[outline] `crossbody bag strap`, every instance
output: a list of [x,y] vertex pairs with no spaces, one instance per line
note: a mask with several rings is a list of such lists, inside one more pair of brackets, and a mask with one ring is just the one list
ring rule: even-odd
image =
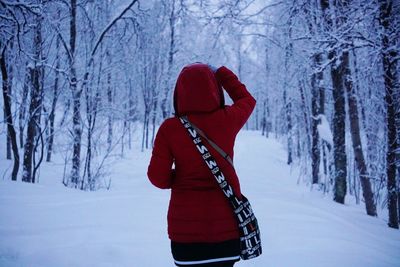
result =
[[208,141],[208,142],[223,158],[229,162],[232,167],[234,167],[232,158],[221,148],[214,142],[209,138],[208,138],[204,132],[191,122],[188,120],[187,116],[183,116],[182,118],[184,118],[187,122],[191,124],[191,126],[195,129],[198,134]]
[[188,132],[193,141],[194,144],[208,167],[225,195],[228,199],[234,209],[238,209],[243,203],[235,194],[231,186],[226,179],[214,158],[203,143],[201,139],[200,133],[196,131],[191,123],[184,117],[180,117],[179,119]]
[[236,196],[231,186],[225,178],[215,159],[214,158],[203,143],[200,134],[185,117],[180,117],[179,119],[188,132],[193,142],[218,184],[230,203],[238,223],[239,233],[240,231],[240,257],[243,259],[250,259],[258,256],[262,253],[260,233],[257,221],[249,202],[243,195],[241,200]]

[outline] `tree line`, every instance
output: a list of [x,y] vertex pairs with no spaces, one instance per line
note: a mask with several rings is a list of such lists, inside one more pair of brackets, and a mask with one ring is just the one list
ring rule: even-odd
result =
[[398,1],[324,0],[309,1],[299,0],[265,2],[254,0],[228,1],[155,0],[151,1],[28,0],[24,1],[0,0],[0,45],[6,157],[14,162],[9,179],[34,183],[38,181],[38,171],[43,161],[51,161],[56,156],[64,160],[64,173],[62,181],[68,187],[90,190],[111,186],[106,170],[111,158],[124,155],[126,149],[133,149],[135,133],[140,131],[140,151],[151,148],[157,126],[163,119],[172,115],[172,94],[175,80],[182,66],[189,63],[199,61],[219,66],[225,64],[233,68],[257,99],[258,105],[246,128],[259,131],[263,136],[277,138],[286,145],[287,163],[297,165],[301,170],[300,181],[331,196],[335,202],[344,203],[348,197],[364,203],[368,215],[377,216],[378,206],[387,207],[390,227],[399,228],[400,200],[400,114],[399,55],[400,7]]

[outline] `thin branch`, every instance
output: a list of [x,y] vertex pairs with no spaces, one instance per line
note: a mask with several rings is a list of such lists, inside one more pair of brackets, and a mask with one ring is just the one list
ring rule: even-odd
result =
[[[133,0],[115,19],[108,24],[108,26],[104,29],[96,43],[96,44],[93,50],[92,49],[91,57],[90,61],[93,61],[94,55],[96,52],[98,47],[103,39],[105,35],[118,20],[135,4],[138,0]],[[91,64],[90,62],[89,65]]]

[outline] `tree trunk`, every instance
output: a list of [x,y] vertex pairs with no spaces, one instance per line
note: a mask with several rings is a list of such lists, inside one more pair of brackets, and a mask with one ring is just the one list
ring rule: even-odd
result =
[[[255,130],[258,131],[259,129],[259,108],[260,107],[256,106],[254,112],[255,112],[254,117],[255,115]],[[259,99],[259,94],[257,91],[255,98],[256,96],[256,99]]]
[[71,186],[77,188],[79,183],[80,177],[80,163],[81,141],[82,132],[81,117],[81,98],[82,90],[77,87],[77,81],[75,65],[75,55],[76,33],[76,0],[71,0],[71,8],[70,31],[70,51],[72,59],[70,70],[70,88],[72,93],[73,103],[73,145],[72,164],[72,168],[71,172],[70,179]]
[[[113,119],[114,115],[113,104],[113,97],[112,74],[112,59],[111,52],[113,48],[114,37],[113,30],[111,30],[108,40],[106,40],[105,51],[106,64],[108,65],[107,76],[106,87],[107,85],[107,102],[108,106],[107,123],[107,153],[111,153],[113,142]],[[106,21],[108,22],[110,19],[110,15],[111,9],[110,11],[109,5],[106,4],[105,10],[106,14]]]
[[129,79],[128,84],[129,88],[128,89],[128,99],[129,97],[128,106],[128,120],[130,123],[135,121],[136,119],[135,112],[136,106],[136,102],[135,98],[136,94],[133,93],[134,89],[132,85],[132,83],[131,79]]
[[289,89],[289,85],[288,81],[290,78],[290,66],[289,61],[292,56],[293,51],[293,47],[291,39],[292,35],[292,19],[290,18],[288,22],[288,31],[287,33],[288,43],[285,48],[285,59],[284,63],[285,67],[285,74],[286,74],[283,87],[284,92],[283,93],[283,98],[284,102],[286,119],[287,133],[287,147],[288,151],[287,164],[290,165],[293,160],[293,143],[292,120],[292,101],[290,95],[288,96],[287,92]]
[[269,138],[270,127],[271,121],[269,110],[269,84],[268,86],[270,72],[269,59],[269,52],[268,47],[266,44],[265,51],[265,71],[266,81],[265,94],[265,98],[263,104],[263,120],[262,122],[265,129],[265,134],[266,138]]
[[17,140],[16,134],[13,123],[12,116],[11,105],[11,101],[8,89],[9,85],[5,55],[6,48],[5,47],[1,54],[0,60],[0,64],[2,76],[2,83],[4,106],[4,112],[6,119],[8,136],[10,137],[12,149],[13,154],[14,162],[11,178],[14,181],[16,181],[19,168],[19,160],[20,160],[19,156]]
[[[152,108],[151,113],[152,119],[151,117],[152,128],[151,147],[155,146],[154,145],[155,131],[157,115],[158,101],[158,94],[157,89],[155,84],[153,84],[152,89]],[[155,74],[163,71],[160,71],[159,68],[156,62],[154,65],[152,73],[153,73]]]
[[81,141],[82,131],[81,118],[81,114],[80,110],[81,106],[81,90],[78,89],[76,85],[76,77],[72,76],[71,82],[70,86],[72,90],[73,100],[73,154],[72,159],[71,182],[73,187],[77,188],[80,178],[80,163]]
[[[86,156],[84,173],[82,178],[81,185],[81,190],[86,190],[88,187],[90,191],[94,191],[96,188],[96,179],[93,175],[91,167],[92,167],[93,147],[93,133],[95,129],[98,110],[98,106],[100,101],[101,75],[103,62],[101,58],[98,63],[99,67],[98,72],[98,77],[96,83],[95,88],[88,86],[85,89],[86,109],[88,130],[87,137],[87,141]],[[84,183],[85,179],[85,173],[87,176],[87,184]],[[100,51],[102,51],[102,46],[100,46]],[[97,93],[93,96],[94,91]],[[99,53],[102,54],[102,52]]]
[[[345,138],[345,120],[346,116],[345,105],[345,94],[343,86],[343,67],[341,51],[341,47],[336,48],[331,48],[331,50],[328,54],[328,58],[331,62],[331,72],[333,92],[334,109],[333,126],[334,159],[335,172],[334,201],[344,204],[347,190],[347,162]],[[322,9],[322,14],[327,26],[327,30],[331,31],[334,35],[334,30],[344,24],[346,19],[344,14],[340,14],[343,10],[348,5],[348,1],[344,0],[341,2],[342,10],[339,9],[336,2],[331,2],[327,0],[320,0],[320,5]],[[326,12],[329,8],[330,7],[331,11],[330,13]],[[333,15],[338,12],[339,14]]]
[[291,112],[291,104],[290,100],[287,99],[287,93],[286,88],[284,88],[283,97],[284,101],[285,109],[287,132],[287,150],[288,148],[287,164],[289,165],[292,163],[293,159],[292,153],[293,148],[292,131]]
[[143,153],[145,146],[147,149],[146,136],[146,126],[148,125],[147,121],[148,121],[149,114],[147,113],[149,113],[148,109],[150,108],[145,107],[144,114],[143,126],[142,141],[141,150]]
[[398,55],[395,44],[398,37],[391,33],[394,26],[395,15],[393,9],[393,1],[387,0],[389,1],[382,1],[380,8],[380,23],[384,29],[384,33],[382,39],[382,56],[384,75],[384,80],[386,95],[385,97],[387,113],[387,146],[386,163],[387,185],[387,190],[389,218],[388,227],[399,229],[398,206],[398,198],[396,184],[396,150],[398,150],[398,144],[399,140],[396,140],[396,116],[395,103],[394,99],[398,94],[400,90],[398,81],[397,66]]
[[[324,72],[320,71],[316,74],[318,83],[317,83],[319,95],[319,114],[325,115],[325,90],[323,77],[323,73]],[[328,172],[328,154],[331,150],[331,145],[325,140],[321,140],[322,159],[323,171],[325,178],[329,175]],[[318,64],[318,68],[320,68],[320,65],[322,60],[322,56],[320,53],[318,60],[317,59]],[[325,188],[327,186],[326,182],[325,184]]]
[[334,158],[335,174],[335,182],[334,199],[336,202],[344,204],[347,188],[347,158],[346,154],[345,131],[345,119],[346,115],[345,110],[345,100],[343,84],[343,69],[342,56],[338,59],[333,59],[338,56],[335,52],[331,52],[328,59],[333,60],[333,64],[331,68],[331,72],[333,89],[334,110],[333,125]]
[[[5,60],[9,60],[8,64],[6,64],[8,68],[8,88],[7,93],[8,91],[8,96],[11,96],[12,94],[13,74],[13,68],[14,62],[11,62],[9,58]],[[6,158],[10,160],[11,160],[12,156],[12,149],[11,138],[7,130],[6,139]],[[13,41],[11,41],[10,44],[10,51],[14,50],[13,49]],[[6,120],[6,114],[4,111],[4,116],[6,122],[7,118]],[[4,48],[7,49],[7,48],[8,47]]]
[[20,107],[19,108],[19,132],[20,148],[23,148],[24,144],[24,132],[26,116],[26,109],[27,101],[29,90],[29,81],[30,77],[28,65],[26,65],[25,71],[25,75],[22,94]]
[[35,140],[38,133],[38,127],[40,124],[41,109],[42,101],[42,88],[41,79],[42,75],[41,48],[42,41],[41,32],[41,18],[38,16],[37,21],[34,40],[35,50],[35,61],[33,66],[29,69],[30,73],[31,81],[31,98],[30,102],[29,111],[30,116],[28,122],[28,126],[26,139],[24,147],[23,170],[22,177],[22,181],[26,182],[35,183],[35,179],[32,173],[33,163]]
[[355,159],[358,170],[359,178],[360,179],[363,192],[363,195],[365,202],[367,214],[373,216],[377,216],[376,206],[374,200],[374,196],[371,187],[370,178],[364,156],[360,134],[360,128],[358,112],[357,99],[354,91],[350,68],[349,59],[349,52],[343,52],[343,64],[344,84],[347,92],[350,123],[351,136]]
[[[8,131],[7,132],[5,136],[6,142],[6,158],[7,160],[11,160],[12,156],[11,147],[11,141]],[[4,113],[4,121],[7,121],[6,114],[7,113],[3,111]]]
[[149,147],[149,132],[150,116],[150,110],[147,116],[147,119],[145,123],[145,148],[148,149]]
[[268,132],[266,130],[266,119],[267,121],[266,116],[266,100],[264,100],[263,103],[263,113],[261,121],[261,125],[262,135],[263,137],[265,133],[267,136]]
[[[107,98],[109,111],[108,114],[108,123],[107,144],[107,152],[110,152],[112,148],[113,130],[113,99],[111,81],[112,77],[111,76],[111,69],[109,69],[107,75]],[[110,67],[112,63],[111,61],[110,48],[110,44],[106,49],[106,57],[108,66]]]
[[316,70],[320,67],[321,61],[321,54],[315,54],[313,59],[314,63],[314,68],[313,73],[311,79],[311,90],[312,94],[311,105],[313,119],[312,120],[312,145],[311,149],[312,167],[312,184],[318,184],[320,179],[320,174],[319,170],[320,168],[321,154],[320,149],[320,139],[317,126],[318,126],[318,120],[315,118],[320,114],[319,105],[319,95],[320,91],[319,89],[319,85],[322,81],[323,77],[323,73]]
[[303,117],[305,130],[306,136],[306,147],[307,147],[306,151],[308,152],[307,157],[309,154],[310,149],[311,145],[310,135],[309,116],[309,112],[307,106],[306,100],[303,83],[302,81],[299,81],[299,86],[301,101],[301,106],[303,113]]
[[[49,162],[51,161],[51,156],[53,151],[54,135],[54,130],[55,112],[57,104],[59,91],[59,77],[60,59],[59,52],[60,42],[59,37],[55,37],[57,38],[56,43],[56,66],[54,84],[53,91],[53,95],[51,109],[49,116],[49,133],[47,147],[47,152],[46,161]],[[60,11],[58,11],[58,17],[60,17]]]
[[167,118],[170,114],[168,101],[169,99],[169,92],[171,91],[172,87],[171,83],[172,69],[174,61],[174,56],[176,52],[175,43],[175,20],[176,22],[175,13],[175,4],[176,0],[172,0],[171,3],[171,12],[169,17],[170,37],[170,42],[168,56],[168,60],[167,73],[166,84],[164,90],[163,98],[161,101],[161,108],[163,119]]
[[130,150],[132,147],[131,125],[135,118],[134,113],[135,115],[135,106],[136,106],[133,95],[134,95],[133,92],[132,83],[130,79],[128,81],[128,87],[129,85],[128,92],[129,92],[128,99],[129,97],[128,106],[128,146]]

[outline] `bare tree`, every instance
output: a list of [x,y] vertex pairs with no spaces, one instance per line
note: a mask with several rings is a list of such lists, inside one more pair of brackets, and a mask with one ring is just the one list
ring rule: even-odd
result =
[[[59,88],[60,72],[59,70],[61,65],[60,62],[60,51],[59,53],[60,45],[60,39],[57,35],[56,38],[56,52],[55,75],[53,89],[53,94],[49,116],[49,133],[47,139],[47,152],[46,161],[50,163],[53,150],[54,139],[55,129],[54,125],[55,121],[56,110],[59,94]],[[60,10],[58,10],[57,12],[57,16],[58,20],[61,17]]]
[[0,60],[0,64],[2,76],[2,83],[4,106],[4,113],[6,118],[7,128],[7,132],[11,142],[14,160],[14,163],[11,178],[14,181],[16,181],[19,168],[19,155],[17,141],[16,132],[14,127],[11,109],[11,101],[9,93],[9,81],[8,77],[6,60],[5,55],[7,45],[0,42],[0,46],[2,49]]
[[395,99],[399,97],[400,86],[399,86],[397,65],[398,59],[398,46],[395,45],[398,38],[395,33],[398,26],[398,19],[395,10],[395,1],[386,0],[388,1],[382,1],[380,7],[380,14],[379,21],[383,28],[382,47],[382,57],[384,73],[384,81],[386,93],[385,97],[387,113],[387,148],[386,163],[387,185],[389,219],[388,223],[389,227],[399,229],[398,206],[398,191],[396,181],[396,152],[399,148],[399,140],[396,140],[396,104]]
[[356,96],[354,92],[354,88],[350,68],[349,59],[349,55],[348,51],[343,52],[344,84],[346,88],[348,102],[348,106],[350,121],[350,127],[352,143],[356,162],[359,174],[359,178],[361,182],[366,208],[367,214],[373,216],[377,216],[376,206],[375,204],[370,182],[370,177],[368,172],[363,150],[360,133],[360,126],[358,112],[358,106]]
[[31,95],[29,107],[29,114],[27,134],[24,149],[24,151],[22,181],[26,182],[35,183],[35,171],[33,168],[35,153],[35,143],[40,133],[40,121],[42,106],[43,89],[42,78],[43,73],[42,56],[42,16],[36,16],[36,23],[34,33],[34,61],[30,64],[28,66],[30,72],[31,84]]
[[292,57],[293,49],[293,45],[291,40],[292,36],[292,18],[295,14],[296,10],[291,9],[288,20],[287,25],[288,28],[287,31],[288,42],[285,48],[285,58],[284,62],[285,70],[286,77],[284,78],[283,93],[283,102],[285,110],[287,126],[287,148],[288,152],[287,163],[288,165],[292,164],[293,160],[293,155],[292,157],[293,149],[293,139],[292,134],[293,136],[292,127],[292,100],[290,96],[287,92],[291,87],[289,83],[291,72],[290,71],[290,60]]
[[[339,203],[344,203],[347,190],[347,161],[345,135],[345,120],[346,116],[345,105],[345,93],[343,79],[343,58],[341,48],[331,47],[328,53],[328,59],[332,62],[331,67],[331,72],[333,91],[334,108],[333,127],[334,156],[335,176],[334,200]],[[345,16],[340,16],[340,12],[342,11],[336,2],[331,4],[326,0],[321,0],[321,5],[326,26],[329,32],[334,32],[345,23]]]
[[70,9],[71,13],[70,18],[70,30],[69,34],[70,38],[70,44],[68,48],[66,42],[62,42],[67,54],[70,67],[69,79],[73,102],[73,143],[72,166],[71,173],[68,180],[64,183],[68,186],[71,186],[77,188],[81,181],[80,172],[80,166],[82,134],[81,115],[81,96],[84,88],[86,88],[89,78],[91,66],[92,66],[96,52],[103,40],[105,35],[112,27],[138,0],[132,0],[122,12],[109,23],[101,33],[89,55],[89,59],[86,65],[82,80],[82,85],[78,87],[77,80],[75,51],[76,41],[76,13],[77,11],[76,0],[71,0],[70,5],[71,3]]

